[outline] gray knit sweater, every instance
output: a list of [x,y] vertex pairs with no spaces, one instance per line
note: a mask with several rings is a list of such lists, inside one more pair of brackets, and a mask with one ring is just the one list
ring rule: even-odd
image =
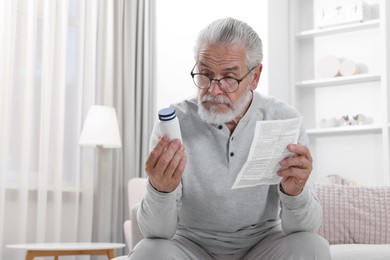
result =
[[[254,134],[256,121],[294,118],[300,116],[298,112],[290,106],[274,98],[262,96],[255,90],[252,102],[248,110],[235,129],[232,134],[225,125],[214,125],[203,122],[198,115],[196,98],[174,105],[179,119],[183,141],[187,155],[187,162],[180,186],[172,193],[159,193],[148,183],[147,192],[137,213],[140,228],[144,236],[150,238],[172,238],[175,234],[183,236],[193,241],[212,253],[223,254],[235,253],[249,249],[263,238],[272,229],[281,224],[284,233],[300,231],[314,232],[318,229],[322,218],[322,210],[310,184],[306,185],[302,193],[294,197],[286,195],[279,190],[279,185],[265,185],[231,190],[237,175],[246,161]],[[308,145],[308,137],[302,127],[300,135],[299,143]],[[158,137],[158,131],[156,126],[152,136],[151,143],[155,142]]]

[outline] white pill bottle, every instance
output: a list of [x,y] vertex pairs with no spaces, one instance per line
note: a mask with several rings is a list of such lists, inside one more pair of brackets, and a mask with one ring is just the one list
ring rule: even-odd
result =
[[159,119],[159,125],[160,135],[168,135],[171,140],[176,139],[182,140],[179,122],[178,118],[176,116],[176,112],[174,108],[168,107],[169,108],[165,108],[161,109],[158,113]]

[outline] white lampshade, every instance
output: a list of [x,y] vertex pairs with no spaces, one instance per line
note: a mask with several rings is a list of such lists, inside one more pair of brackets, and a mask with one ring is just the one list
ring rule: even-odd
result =
[[113,107],[94,105],[89,110],[80,136],[79,143],[82,146],[89,146],[91,147],[100,146],[104,148],[121,148],[121,142],[119,129],[118,122],[115,110]]

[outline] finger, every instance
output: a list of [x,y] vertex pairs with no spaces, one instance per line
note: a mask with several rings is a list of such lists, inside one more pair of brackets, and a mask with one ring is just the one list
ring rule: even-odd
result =
[[155,167],[158,160],[166,148],[166,147],[169,142],[169,138],[166,136],[161,136],[158,140],[158,142],[150,153],[146,161],[145,165],[149,168],[153,168]]
[[184,151],[184,147],[182,144],[178,147],[180,148],[177,150],[167,166],[163,174],[164,176],[164,178],[172,178],[172,176],[176,170],[181,160],[185,153]]
[[294,167],[290,167],[290,168],[280,170],[277,172],[278,176],[280,176],[284,178],[292,177],[300,181],[306,181],[310,173],[308,170],[305,170]]
[[291,156],[284,159],[279,163],[283,170],[284,169],[294,167],[302,169],[311,169],[312,167],[312,162],[308,160],[305,156],[300,155],[298,156]]
[[165,150],[158,159],[155,168],[159,170],[159,172],[164,173],[167,167],[171,161],[177,151],[181,146],[180,141],[177,139],[174,140],[169,142],[169,143]]
[[289,144],[287,147],[288,151],[289,151],[298,155],[301,155],[305,157],[311,162],[313,161],[312,158],[311,153],[309,149],[306,145],[296,144]]

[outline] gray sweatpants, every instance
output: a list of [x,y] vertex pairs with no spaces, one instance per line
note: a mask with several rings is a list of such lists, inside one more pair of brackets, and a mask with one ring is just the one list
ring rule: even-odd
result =
[[177,236],[170,240],[162,239],[144,239],[138,243],[134,250],[129,255],[129,260],[221,260],[257,260],[261,259],[268,260],[327,260],[331,259],[329,245],[327,241],[319,235],[307,232],[297,232],[286,236],[282,231],[275,231],[269,235],[249,250],[241,253],[229,255],[217,254],[208,253],[198,245],[183,237]]

